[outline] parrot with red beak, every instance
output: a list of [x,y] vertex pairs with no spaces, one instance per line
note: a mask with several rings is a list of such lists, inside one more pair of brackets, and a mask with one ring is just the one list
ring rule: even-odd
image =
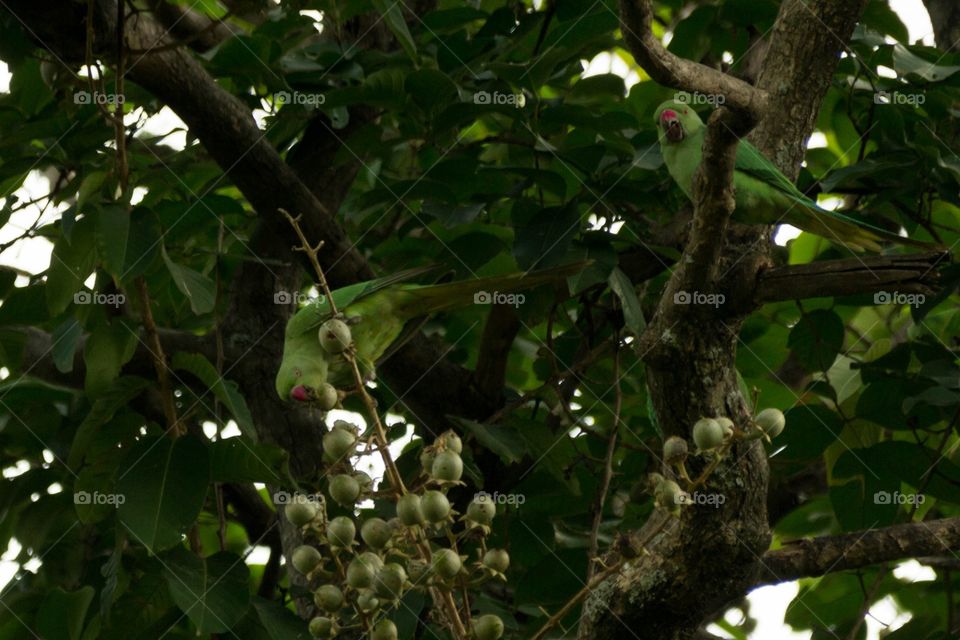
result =
[[[581,271],[587,263],[583,262],[526,273],[518,273],[430,285],[413,284],[406,281],[433,269],[414,269],[337,289],[331,293],[341,319],[349,326],[353,353],[362,372],[371,377],[378,363],[403,335],[412,333],[404,330],[412,320],[439,312],[468,306],[475,303],[490,304],[494,292],[498,295],[530,289],[542,285],[559,282]],[[275,381],[276,390],[281,399],[299,402],[317,401],[327,383],[338,389],[352,389],[355,385],[353,369],[342,355],[329,353],[322,347],[319,332],[322,325],[333,316],[331,305],[322,297],[300,309],[289,321],[286,328],[282,362]]]
[[[824,209],[805,195],[747,140],[740,140],[736,152],[734,179],[735,207],[732,217],[733,221],[749,224],[788,224],[843,245],[853,251],[881,251],[881,240],[930,249],[938,248],[934,245],[906,238],[860,222],[836,212]],[[659,105],[655,112],[655,120],[660,136],[661,153],[670,175],[688,198],[692,199],[693,176],[702,159],[702,149],[706,127],[696,111],[684,102],[670,100]]]

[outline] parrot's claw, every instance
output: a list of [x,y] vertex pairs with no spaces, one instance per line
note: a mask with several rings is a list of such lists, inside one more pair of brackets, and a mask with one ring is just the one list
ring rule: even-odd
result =
[[350,316],[345,318],[344,321],[349,325],[355,325],[359,324],[362,320],[362,316],[356,315],[358,316]]

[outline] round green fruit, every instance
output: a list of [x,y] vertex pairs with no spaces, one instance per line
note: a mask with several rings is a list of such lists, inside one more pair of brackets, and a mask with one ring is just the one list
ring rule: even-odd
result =
[[317,390],[316,400],[317,404],[322,411],[329,411],[335,408],[339,401],[339,395],[336,388],[329,383],[324,382],[320,385]]
[[499,573],[505,573],[509,567],[510,559],[508,552],[501,549],[490,549],[483,555],[482,564],[488,568]]
[[304,575],[308,574],[316,568],[322,561],[322,557],[319,551],[311,545],[301,545],[294,549],[291,555],[291,563],[296,570]]
[[478,494],[473,499],[467,509],[466,517],[470,521],[477,524],[489,526],[491,524],[496,513],[496,506],[493,501],[492,497],[486,494]]
[[382,549],[389,543],[392,534],[392,530],[389,524],[381,518],[370,518],[363,523],[361,527],[361,537],[371,548],[378,549]]
[[373,584],[376,573],[382,565],[382,561],[374,554],[370,554],[376,558],[376,563],[372,562],[365,553],[354,558],[349,564],[346,571],[346,580],[348,585],[355,589],[370,588]]
[[329,486],[329,492],[334,501],[343,506],[353,506],[360,494],[360,485],[352,475],[340,474],[330,479]]
[[671,508],[677,505],[681,504],[684,493],[677,483],[671,480],[665,480],[656,488],[656,500],[662,507]]
[[423,472],[429,475],[432,473],[432,467],[436,457],[436,452],[431,448],[425,448],[420,454],[419,459]]
[[780,434],[785,429],[785,416],[781,411],[775,408],[768,408],[763,410],[755,417],[755,421],[760,430],[769,438],[774,438]]
[[357,440],[356,434],[348,429],[340,427],[334,427],[331,431],[324,435],[323,442],[324,456],[335,462],[341,460],[342,458],[352,456],[355,451]]
[[732,420],[726,417],[720,417],[715,419],[720,425],[723,430],[724,436],[726,438],[731,437],[734,432],[735,426]]
[[379,599],[373,591],[369,589],[362,589],[357,596],[357,605],[360,611],[368,613],[375,611],[380,608],[380,603]]
[[343,607],[345,600],[343,593],[337,586],[330,584],[326,584],[319,587],[314,594],[314,603],[320,608],[330,613],[334,613],[338,611]]
[[449,501],[445,495],[439,491],[429,490],[424,493],[421,500],[421,505],[424,516],[429,522],[436,523],[444,522],[449,516],[451,509]]
[[348,548],[353,544],[356,534],[356,528],[354,522],[349,518],[345,516],[338,516],[330,521],[327,530],[327,535],[328,541],[332,547],[339,548]]
[[663,452],[664,460],[669,464],[679,464],[686,460],[688,453],[688,447],[687,443],[684,439],[677,436],[670,436],[664,443]]
[[396,625],[391,621],[387,619],[381,619],[374,627],[370,635],[370,640],[397,640],[398,636],[398,631]]
[[426,520],[422,509],[420,496],[416,494],[406,494],[398,500],[396,509],[397,515],[403,525],[410,526],[420,525]]
[[310,621],[308,629],[312,637],[317,638],[332,638],[334,631],[334,623],[329,617],[315,617]]
[[348,325],[340,319],[332,318],[322,324],[319,331],[319,338],[321,346],[328,354],[339,354],[345,351],[350,345],[352,341],[351,331]]
[[362,471],[357,471],[352,474],[354,479],[356,480],[360,488],[361,495],[367,494],[372,491],[373,485],[373,480],[368,474]]
[[431,472],[432,478],[441,482],[456,482],[460,480],[463,472],[463,463],[459,454],[451,450],[445,450],[437,455],[432,465]]
[[488,614],[474,618],[472,626],[473,637],[477,640],[499,640],[502,636],[504,632],[504,625],[502,621],[498,616],[492,614]]
[[288,521],[297,527],[301,527],[312,522],[318,512],[317,505],[311,501],[295,501],[284,506],[284,513]]
[[705,451],[717,448],[723,444],[724,436],[724,430],[722,426],[718,421],[711,418],[702,418],[695,423],[693,430],[693,440],[699,450]]
[[377,572],[374,583],[374,591],[379,597],[392,600],[396,600],[401,595],[403,587],[407,579],[406,573],[404,569],[401,565],[394,563],[387,563]]
[[461,455],[463,447],[461,438],[453,431],[449,431],[445,432],[438,437],[438,442],[442,442],[444,450],[451,451]]
[[446,579],[451,579],[460,573],[462,566],[462,561],[459,555],[454,551],[443,547],[432,554],[432,570],[438,575]]

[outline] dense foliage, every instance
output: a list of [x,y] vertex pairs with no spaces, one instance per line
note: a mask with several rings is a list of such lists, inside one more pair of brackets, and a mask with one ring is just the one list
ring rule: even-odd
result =
[[[450,491],[460,512],[479,489],[504,495],[488,543],[510,551],[507,580],[474,592],[474,610],[503,617],[508,638],[528,638],[585,583],[593,519],[611,432],[619,435],[598,535],[601,553],[619,532],[638,528],[654,509],[645,474],[659,470],[662,439],[647,400],[643,365],[632,345],[653,312],[680,249],[690,206],[663,169],[652,110],[676,92],[651,82],[622,47],[616,2],[440,2],[428,11],[387,2],[301,0],[243,14],[206,0],[191,8],[232,23],[239,33],[196,56],[215,80],[256,114],[264,136],[292,163],[316,145],[304,132],[316,123],[337,148],[329,172],[350,176],[335,217],[378,274],[437,264],[455,280],[592,259],[563,300],[541,287],[514,308],[521,331],[507,355],[504,407],[486,421],[452,416],[449,425],[424,424],[384,378],[373,392],[396,440],[413,424],[417,435],[397,459],[402,474],[416,478],[423,446],[451,425],[462,435],[465,488]],[[115,129],[102,112],[118,94],[113,60],[101,60],[102,80],[90,85],[81,64],[53,55],[12,12],[0,10],[0,55],[13,77],[0,99],[0,222],[26,221],[3,247],[6,264],[34,237],[53,243],[49,267],[37,273],[0,267],[0,468],[0,543],[18,540],[20,570],[2,594],[0,638],[308,637],[291,601],[301,587],[242,557],[268,533],[250,526],[226,488],[261,483],[262,506],[274,509],[271,492],[326,491],[326,479],[291,474],[285,450],[264,440],[272,415],[244,398],[250,384],[271,390],[280,355],[262,363],[262,380],[235,380],[230,364],[179,339],[164,344],[175,408],[187,434],[171,439],[143,310],[144,292],[160,336],[211,336],[241,357],[261,336],[222,334],[244,265],[298,262],[300,253],[275,262],[256,251],[258,235],[272,232],[193,133],[145,128],[166,105],[129,79],[123,89],[129,179],[117,170]],[[947,266],[937,294],[871,294],[766,304],[749,318],[739,336],[738,370],[747,395],[786,413],[787,429],[769,444],[774,547],[786,540],[960,515],[958,269]],[[909,42],[905,26],[884,1],[870,1],[816,121],[824,144],[808,150],[798,183],[808,194],[831,194],[856,218],[953,248],[960,238],[960,160],[957,156],[960,55]],[[888,595],[913,619],[889,638],[942,638],[956,614],[954,564],[932,562],[937,579],[909,583],[884,565],[805,580],[785,622],[820,637],[864,637],[864,611]],[[679,55],[739,74],[778,14],[773,0],[670,1],[658,2],[656,30]],[[431,318],[423,328],[454,363],[473,368],[485,343],[483,324],[492,307],[479,304]],[[803,234],[772,252],[780,263],[800,264],[850,255],[824,239]],[[402,638],[445,637],[425,620],[430,599],[413,591],[393,615]],[[629,88],[619,72],[584,74],[585,64],[608,53],[640,77]],[[754,621],[746,607],[741,623],[720,622],[733,637],[748,637]],[[290,308],[272,291],[256,304],[276,307],[278,333]],[[40,175],[49,185],[37,203],[18,189]],[[370,502],[363,515],[393,516],[394,505],[386,497]],[[313,297],[315,273],[304,267],[299,294]],[[218,437],[232,419],[241,435]],[[344,407],[362,413],[360,400],[350,396]],[[126,64],[152,53],[132,51]],[[575,630],[577,610],[563,621]]]

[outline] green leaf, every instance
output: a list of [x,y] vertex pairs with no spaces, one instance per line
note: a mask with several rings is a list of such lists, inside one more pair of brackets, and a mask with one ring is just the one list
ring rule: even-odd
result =
[[84,346],[84,361],[86,366],[85,381],[85,388],[88,394],[96,395],[105,391],[118,376],[123,365],[128,362],[135,352],[138,338],[134,328],[128,327],[125,320],[115,320],[112,324],[99,326],[89,335]]
[[267,630],[272,640],[310,640],[310,636],[304,623],[287,609],[273,602],[256,597],[252,601],[253,606],[257,613],[262,626]]
[[906,47],[896,43],[893,47],[893,66],[898,73],[904,76],[918,76],[927,82],[939,82],[960,71],[960,66],[954,65],[939,65],[934,62],[930,62],[923,58],[913,53]]
[[98,397],[93,406],[78,428],[70,449],[67,461],[70,468],[78,468],[82,462],[87,449],[100,427],[110,421],[118,410],[140,394],[150,383],[144,379],[130,376],[126,376],[115,381],[109,390]]
[[37,630],[45,640],[79,640],[83,630],[85,617],[96,592],[92,586],[84,586],[76,591],[68,592],[59,587],[52,589],[47,595],[40,607],[37,618]]
[[130,224],[130,214],[125,207],[114,205],[105,205],[98,213],[96,217],[97,222],[96,239],[99,254],[102,258],[104,266],[109,273],[119,280],[125,273],[125,263]]
[[203,505],[210,476],[208,452],[202,443],[192,436],[184,436],[174,440],[166,436],[142,440],[130,452],[121,466],[116,492],[125,499],[119,509],[119,518],[133,535],[134,540],[154,552],[179,544],[183,532],[195,521]]
[[108,175],[106,171],[92,171],[85,176],[80,185],[76,203],[77,210],[85,213],[85,206],[93,195],[102,187]]
[[456,95],[458,89],[449,76],[434,69],[421,69],[409,74],[405,81],[405,89],[411,96],[416,104],[428,112],[440,106],[448,103],[451,97]]
[[240,436],[210,443],[210,458],[211,480],[222,482],[286,484],[289,478],[287,466],[288,453],[277,445],[248,443]]
[[164,247],[162,249],[163,259],[172,277],[177,288],[189,299],[191,308],[196,315],[202,315],[210,312],[214,307],[216,299],[216,287],[213,281],[200,273],[189,268],[175,263],[170,259]]
[[640,302],[636,294],[633,284],[623,271],[616,267],[610,274],[608,281],[611,289],[620,301],[623,311],[626,326],[637,336],[641,334],[646,326]]
[[842,348],[844,336],[844,325],[840,317],[834,311],[818,309],[803,316],[790,332],[788,343],[798,361],[806,370],[811,372],[828,370],[833,363]]
[[62,236],[54,244],[47,273],[46,294],[47,305],[51,315],[56,316],[63,312],[73,299],[75,294],[93,270],[96,260],[93,225],[92,220],[85,217],[76,224],[71,241]]
[[374,0],[373,4],[375,8],[383,17],[385,22],[409,58],[415,63],[417,62],[417,52],[416,45],[406,23],[401,6],[406,6],[399,2],[392,2],[389,0]]
[[523,439],[515,428],[497,425],[487,425],[464,419],[454,419],[473,434],[484,447],[497,454],[507,463],[515,463],[521,461],[526,452],[526,445]]
[[58,371],[62,373],[70,373],[73,369],[76,350],[79,344],[83,329],[74,317],[69,317],[55,328],[51,336],[53,343],[51,356]]
[[227,552],[219,552],[206,558],[200,558],[183,548],[179,547],[164,555],[165,577],[172,599],[196,626],[200,634],[226,632],[243,617],[250,603],[250,596],[248,586],[249,570],[241,557]]
[[255,438],[256,434],[252,416],[244,398],[236,383],[225,379],[220,376],[213,365],[202,354],[189,354],[178,351],[172,359],[171,365],[173,369],[188,371],[202,381],[227,408],[238,424],[242,432],[250,438]]
[[513,212],[514,224],[516,231],[513,253],[519,266],[526,270],[557,265],[563,262],[564,256],[573,238],[580,226],[580,215],[577,205],[573,203],[560,207],[535,208],[531,210],[529,204],[518,203]]

